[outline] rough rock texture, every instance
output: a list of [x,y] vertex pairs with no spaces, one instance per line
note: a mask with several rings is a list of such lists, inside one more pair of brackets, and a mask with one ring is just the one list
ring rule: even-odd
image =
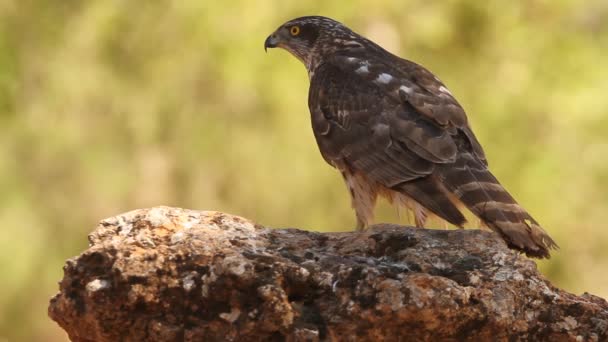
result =
[[89,238],[91,246],[78,257],[68,260],[59,293],[50,301],[49,315],[65,329],[73,341],[427,341],[449,340],[494,341],[606,341],[608,337],[608,302],[589,294],[576,296],[553,287],[537,270],[534,262],[508,249],[500,238],[491,232],[475,230],[429,230],[390,225],[378,225],[363,233],[317,233],[291,229],[268,229],[241,218],[217,212],[203,212],[164,207],[134,211],[102,221]]

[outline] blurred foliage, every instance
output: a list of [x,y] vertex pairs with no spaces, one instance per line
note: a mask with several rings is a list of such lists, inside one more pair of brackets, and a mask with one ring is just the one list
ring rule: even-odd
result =
[[[192,0],[140,2],[104,0],[1,0],[0,5],[0,215],[0,266],[3,276],[0,304],[0,341],[66,341],[64,333],[46,317],[47,300],[56,292],[64,261],[87,247],[86,236],[99,220],[131,209],[162,204],[189,208],[219,210],[248,217],[268,226],[347,230],[355,224],[342,178],[321,160],[311,131],[307,103],[308,78],[301,63],[281,50],[264,54],[263,40],[288,18],[318,13],[335,18],[400,55],[423,64],[442,78],[466,109],[497,177],[546,228],[562,247],[552,260],[539,263],[549,279],[575,293],[586,291],[608,298],[608,127],[608,4],[605,0],[455,1],[398,0],[305,2],[228,0],[224,1]],[[378,221],[400,221],[394,210],[387,205],[380,207]]]

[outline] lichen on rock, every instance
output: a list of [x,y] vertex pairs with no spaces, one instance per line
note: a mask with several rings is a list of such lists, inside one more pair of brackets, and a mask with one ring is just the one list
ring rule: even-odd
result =
[[588,294],[576,296],[554,287],[538,271],[534,262],[508,249],[502,240],[492,232],[476,230],[430,230],[391,225],[377,225],[362,233],[317,233],[294,229],[269,229],[242,218],[218,212],[196,211],[165,207],[137,210],[104,220],[89,236],[90,246],[80,255],[67,261],[59,293],[50,301],[49,314],[68,334],[72,341],[258,341],[277,340],[300,341],[374,341],[499,340],[600,341],[608,340],[608,302]]

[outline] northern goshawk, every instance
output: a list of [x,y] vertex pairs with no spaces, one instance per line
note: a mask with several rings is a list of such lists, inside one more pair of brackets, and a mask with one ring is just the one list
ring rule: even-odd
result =
[[363,229],[372,222],[375,203],[379,195],[400,206],[405,206],[413,210],[417,227],[422,227],[431,213],[457,226],[463,227],[465,219],[458,207],[462,203],[487,226],[501,235],[510,247],[525,252],[528,256],[549,258],[549,249],[557,248],[556,244],[527,211],[516,202],[489,170],[483,149],[472,131],[463,109],[443,83],[424,67],[394,55],[335,20],[318,16],[296,18],[282,25],[265,40],[265,48],[280,47],[290,52],[306,66],[310,79],[309,102],[313,131],[321,153],[326,161],[341,172],[350,192],[357,219],[357,229]]

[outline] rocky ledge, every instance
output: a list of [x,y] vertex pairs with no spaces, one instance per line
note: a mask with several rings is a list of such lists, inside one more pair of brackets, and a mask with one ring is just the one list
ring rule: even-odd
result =
[[257,225],[246,219],[218,212],[196,211],[165,207],[137,210],[104,220],[89,236],[90,246],[80,255],[67,261],[59,293],[50,301],[49,314],[67,333],[72,341],[428,341],[448,340],[495,341],[606,341],[608,337],[608,304],[604,299],[588,294],[577,296],[556,288],[539,273],[534,262],[507,248],[503,241],[492,232],[477,230],[431,230],[392,225],[377,225],[364,232],[320,233],[294,229],[271,229]]

